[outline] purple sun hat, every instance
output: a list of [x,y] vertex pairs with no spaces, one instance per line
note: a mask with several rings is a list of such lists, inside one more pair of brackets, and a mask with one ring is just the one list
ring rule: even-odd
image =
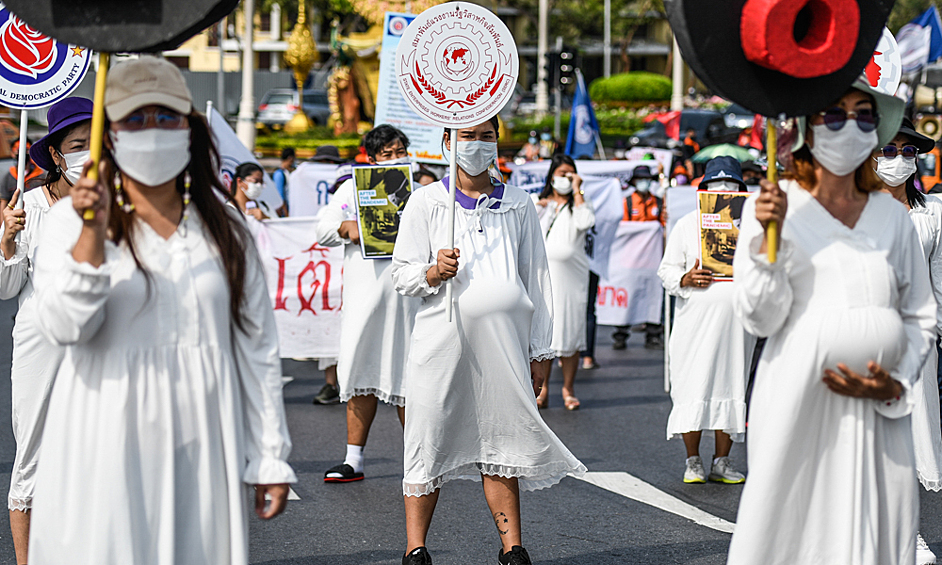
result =
[[54,104],[47,110],[48,134],[32,145],[29,151],[30,156],[34,163],[46,171],[51,171],[55,169],[56,165],[52,159],[48,149],[52,138],[58,132],[75,124],[92,118],[93,104],[91,100],[80,97],[69,97]]

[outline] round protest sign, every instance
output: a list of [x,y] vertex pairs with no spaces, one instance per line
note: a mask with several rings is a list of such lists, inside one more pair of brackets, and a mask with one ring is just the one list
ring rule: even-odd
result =
[[35,30],[10,11],[6,6],[0,3],[0,104],[17,109],[30,109],[46,107],[67,96],[80,84],[88,68],[90,58],[88,49],[59,42]]
[[507,27],[493,12],[474,4],[463,2],[449,2],[425,10],[405,29],[396,54],[398,83],[404,98],[412,110],[432,124],[447,128],[460,128],[481,123],[496,114],[513,96],[519,70],[518,56],[514,39]]
[[871,59],[866,66],[862,77],[872,87],[879,92],[892,96],[896,94],[902,77],[902,65],[900,51],[895,38],[888,29],[884,28],[882,37],[878,43]]

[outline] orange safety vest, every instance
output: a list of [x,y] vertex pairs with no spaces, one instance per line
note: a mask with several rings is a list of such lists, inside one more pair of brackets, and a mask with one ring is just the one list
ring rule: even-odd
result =
[[624,211],[622,221],[658,221],[665,224],[662,206],[659,200],[654,196],[649,194],[643,198],[638,192],[634,192],[627,198],[623,202]]
[[[28,172],[24,182],[24,186],[28,186],[28,182],[42,175],[44,171],[40,168],[34,166],[32,171]],[[18,168],[16,165],[10,167],[9,171],[12,177],[15,179],[17,178]]]

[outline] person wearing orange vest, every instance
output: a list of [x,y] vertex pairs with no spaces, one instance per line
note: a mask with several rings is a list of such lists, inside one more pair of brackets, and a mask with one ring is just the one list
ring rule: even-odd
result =
[[[17,162],[19,150],[19,141],[17,140],[11,148],[14,165],[10,167],[0,184],[0,209],[8,203],[12,198],[12,194],[16,190],[17,180]],[[45,172],[35,164],[28,155],[26,161],[25,191],[41,186]],[[27,152],[31,145],[27,143]]]

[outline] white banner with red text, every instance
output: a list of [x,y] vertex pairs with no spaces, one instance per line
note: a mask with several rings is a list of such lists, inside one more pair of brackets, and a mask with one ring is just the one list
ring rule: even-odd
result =
[[266,279],[278,330],[281,358],[325,358],[339,356],[342,277],[344,252],[342,247],[325,247],[318,244],[316,234],[317,219],[310,217],[267,220],[263,222],[249,221],[265,271]]
[[596,308],[598,325],[623,326],[644,323],[660,323],[663,298],[662,284],[656,272],[662,257],[664,244],[662,227],[659,222],[641,222],[621,221],[611,246],[607,278],[600,279]]

